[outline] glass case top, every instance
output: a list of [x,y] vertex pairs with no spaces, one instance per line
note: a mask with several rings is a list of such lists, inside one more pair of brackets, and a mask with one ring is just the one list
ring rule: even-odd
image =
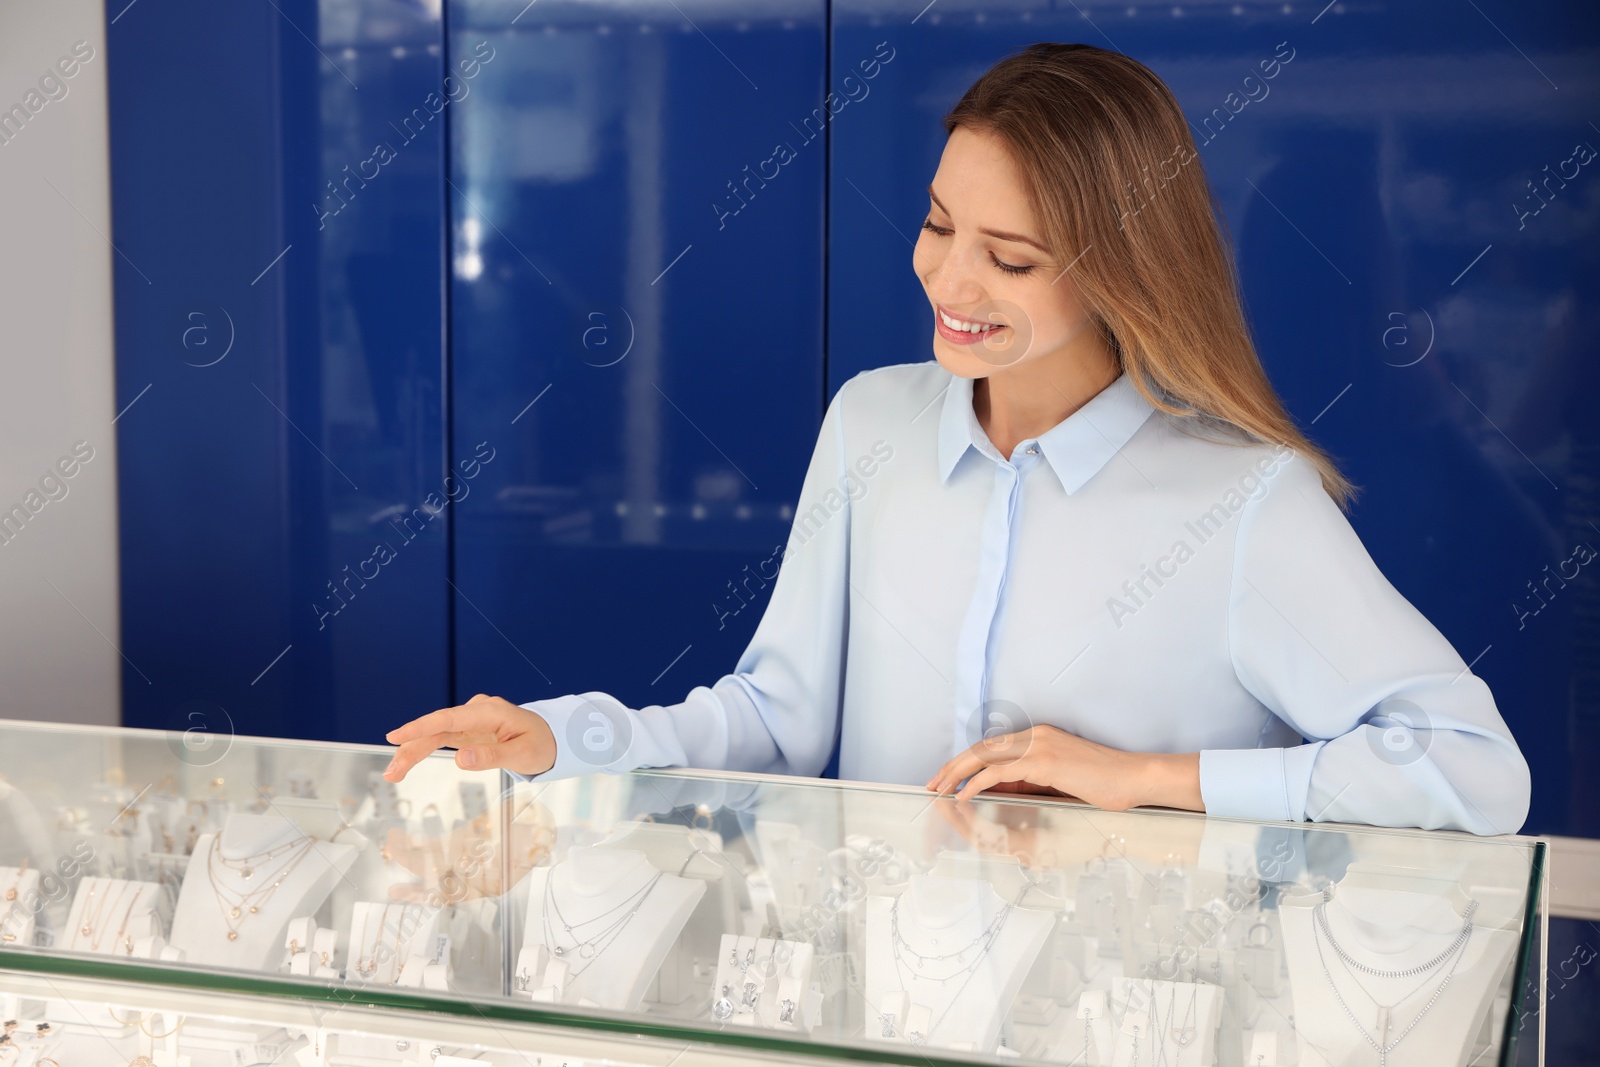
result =
[[1535,914],[1543,846],[1529,838],[1227,820],[1169,811],[1110,812],[1052,798],[991,794],[966,803],[903,787],[721,773],[653,771],[531,782],[428,758],[400,784],[383,780],[389,748],[0,721],[0,971],[71,975],[331,1002],[416,1007],[460,1015],[736,1045],[801,1058],[1101,1064],[1455,1063],[1508,1062]]

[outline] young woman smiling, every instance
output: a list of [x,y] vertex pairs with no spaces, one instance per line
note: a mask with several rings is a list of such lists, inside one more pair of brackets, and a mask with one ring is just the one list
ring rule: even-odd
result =
[[[387,735],[399,748],[386,776],[395,781],[436,748],[455,747],[459,766],[555,777],[599,769],[686,766],[818,775],[838,743],[841,777],[913,784],[966,797],[986,788],[1067,794],[1106,808],[1158,805],[1261,819],[1330,820],[1502,833],[1519,830],[1529,806],[1529,771],[1484,682],[1375,566],[1342,512],[1353,490],[1328,457],[1297,430],[1262,369],[1244,320],[1226,240],[1184,116],[1168,88],[1129,57],[1083,45],[1037,44],[994,65],[944,119],[947,138],[912,261],[933,311],[933,359],[858,373],[830,401],[803,485],[788,549],[764,617],[734,671],[675,704],[631,709],[598,690],[518,704],[487,695],[419,717]],[[868,481],[840,476],[885,443],[893,452]]]

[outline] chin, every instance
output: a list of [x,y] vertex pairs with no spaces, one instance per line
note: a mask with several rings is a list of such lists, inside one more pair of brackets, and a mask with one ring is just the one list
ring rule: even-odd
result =
[[972,379],[987,378],[1011,365],[1001,364],[980,358],[970,348],[965,350],[956,350],[936,335],[933,342],[933,354],[937,362],[945,369],[955,376]]

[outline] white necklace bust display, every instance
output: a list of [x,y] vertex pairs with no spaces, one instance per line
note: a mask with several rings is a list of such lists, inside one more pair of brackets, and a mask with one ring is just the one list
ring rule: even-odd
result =
[[987,881],[913,874],[899,897],[873,896],[867,900],[865,960],[866,1032],[869,1038],[989,1052],[995,1049],[1004,1017],[1053,927],[1055,915],[1003,899]]
[[1473,1039],[1516,949],[1517,937],[1496,891],[1464,888],[1417,872],[1353,865],[1338,885],[1324,892],[1298,894],[1279,903],[1297,1026],[1301,1032],[1301,1067],[1360,1064],[1382,1067],[1432,1067],[1465,1063]]
[[156,911],[162,888],[158,883],[85,876],[80,883],[70,911],[62,946],[71,951],[132,956],[139,940],[160,934],[160,921]]
[[174,913],[170,941],[190,962],[257,971],[269,969],[281,955],[283,935],[291,919],[315,912],[357,857],[354,847],[316,840],[281,816],[236,812],[228,815],[220,832],[199,837],[188,865]]
[[539,967],[548,975],[560,975],[555,997],[566,1004],[586,1001],[605,1008],[637,1010],[652,979],[707,889],[704,880],[678,877],[654,866],[642,852],[598,846],[573,846],[560,864],[534,870],[530,877],[524,946],[538,946]]

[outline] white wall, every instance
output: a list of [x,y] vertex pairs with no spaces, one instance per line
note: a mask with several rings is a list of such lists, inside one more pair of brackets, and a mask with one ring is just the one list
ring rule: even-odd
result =
[[[0,695],[0,717],[116,724],[121,720],[112,317],[106,86],[105,8],[98,0],[3,0],[0,4],[0,272]],[[80,440],[93,456],[67,479],[50,473]],[[73,77],[62,77],[55,64],[64,57],[77,63]],[[35,107],[18,131],[12,106]],[[21,506],[28,519],[3,524],[13,505]],[[73,59],[77,42],[90,59]]]

